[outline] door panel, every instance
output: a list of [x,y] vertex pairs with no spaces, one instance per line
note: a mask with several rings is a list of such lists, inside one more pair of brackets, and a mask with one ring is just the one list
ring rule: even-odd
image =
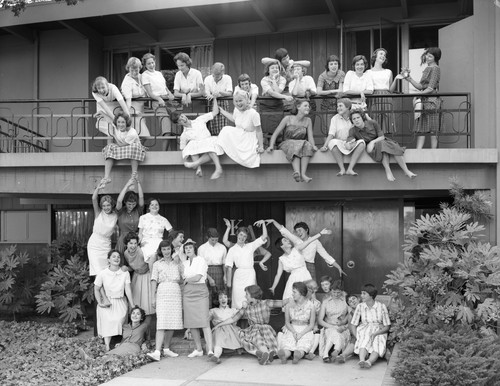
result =
[[[333,234],[322,236],[320,240],[324,247],[340,266],[342,266],[342,253],[341,234],[342,224],[340,203],[331,201],[333,202],[294,202],[286,203],[286,228],[293,232],[293,226],[299,222],[305,222],[310,227],[310,235],[314,235],[324,228],[332,229]],[[318,254],[315,261],[316,265],[316,272],[318,284],[321,276],[330,275],[335,279],[339,278],[338,270],[328,267],[323,259]]]
[[360,288],[365,284],[370,283],[376,286],[379,292],[382,293],[382,285],[388,273],[397,266],[401,253],[400,207],[403,203],[396,200],[386,201],[382,200],[367,202],[345,202],[343,213],[343,245],[344,251],[343,268],[347,275],[345,282],[345,288],[348,293],[360,293]]

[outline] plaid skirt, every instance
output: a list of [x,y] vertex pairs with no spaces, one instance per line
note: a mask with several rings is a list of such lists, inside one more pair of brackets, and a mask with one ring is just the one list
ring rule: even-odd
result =
[[134,143],[130,145],[124,146],[119,146],[114,143],[112,143],[103,148],[102,153],[105,159],[111,158],[117,160],[128,159],[140,161],[144,161],[146,153],[145,148],[139,143]]
[[[383,130],[384,134],[392,133],[396,133],[395,121],[395,117],[392,98],[386,97],[379,97],[377,98],[372,98],[368,101],[370,114],[371,117],[380,124],[381,129]],[[389,90],[375,90],[373,94],[376,95],[384,95],[389,94]]]
[[239,336],[241,345],[247,352],[251,352],[255,350],[258,350],[263,347],[267,347],[267,351],[277,351],[278,349],[275,330],[268,324],[253,324],[247,328],[239,331]]
[[421,108],[422,110],[420,115],[417,119],[415,123],[415,133],[437,133],[441,130],[442,126],[442,116],[441,111],[442,99],[439,97],[421,97]]
[[225,286],[223,278],[224,278],[224,265],[209,265],[207,274],[215,281],[215,287],[208,286],[209,292],[209,298],[213,305],[218,306],[218,300],[217,291],[222,290]]
[[[212,136],[217,136],[220,132],[223,127],[228,125],[227,120],[222,114],[219,114],[206,124]],[[218,105],[228,112],[229,109],[229,100],[218,100]],[[213,103],[212,101],[208,101],[207,111],[210,112],[212,111]]]

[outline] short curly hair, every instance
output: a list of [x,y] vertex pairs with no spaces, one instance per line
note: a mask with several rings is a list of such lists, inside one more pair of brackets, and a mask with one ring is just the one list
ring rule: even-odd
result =
[[174,57],[174,62],[180,61],[186,63],[186,65],[190,68],[192,64],[192,61],[189,55],[183,52],[178,52]]
[[365,70],[365,72],[368,68],[368,62],[365,56],[363,55],[356,55],[355,57],[354,55],[352,62],[352,66],[351,66],[353,71],[355,71],[355,65],[358,61],[362,60],[364,62]]
[[116,112],[113,122],[116,127],[118,119],[121,117],[125,120],[126,124],[126,127],[130,127],[132,125],[132,121],[130,117],[122,111]]
[[261,288],[257,285],[251,285],[246,287],[245,288],[245,292],[247,292],[252,298],[257,300],[261,300],[263,296],[263,292]]

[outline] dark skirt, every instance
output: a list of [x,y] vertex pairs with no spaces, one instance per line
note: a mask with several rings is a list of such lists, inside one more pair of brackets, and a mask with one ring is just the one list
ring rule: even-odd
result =
[[383,140],[375,143],[374,150],[370,153],[368,153],[373,160],[377,162],[381,162],[383,158],[383,152],[390,155],[401,156],[405,153],[405,148],[400,146],[397,142],[391,139],[386,138]]
[[184,325],[185,328],[202,328],[209,327],[209,293],[205,283],[189,283],[185,285],[183,292],[183,299]]
[[281,121],[283,117],[283,103],[281,99],[272,99],[268,100],[260,100],[261,125],[263,134],[272,134],[277,127]]
[[[393,99],[389,97],[380,97],[378,98],[373,98],[369,99],[369,109],[371,118],[378,122],[385,135],[386,134],[391,133],[396,133],[395,121],[395,117],[393,103]],[[375,90],[373,94],[376,95],[384,95],[391,93],[387,90]]]
[[280,144],[279,149],[283,151],[288,161],[292,162],[293,158],[296,157],[300,158],[305,157],[312,157],[314,154],[314,150],[312,144],[306,140],[287,139]]

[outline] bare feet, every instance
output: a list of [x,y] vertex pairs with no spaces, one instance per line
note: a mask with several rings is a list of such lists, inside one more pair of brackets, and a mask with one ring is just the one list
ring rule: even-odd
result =
[[352,170],[348,169],[345,174],[347,175],[354,176],[358,176],[358,173],[357,173]]
[[203,176],[203,172],[202,171],[201,166],[198,166],[196,169],[196,173],[195,173],[197,177],[201,177]]
[[346,173],[346,171],[344,170],[340,170],[337,174],[337,176],[344,176]]
[[293,172],[292,176],[296,182],[301,182],[300,173],[296,171],[294,172]]
[[184,165],[186,168],[190,168],[194,169],[198,167],[198,165],[194,162],[185,161],[184,164]]
[[407,171],[409,172],[405,174],[411,179],[413,179],[417,177],[417,174],[414,173],[410,171]]
[[388,181],[393,182],[395,181],[395,177],[393,176],[392,172],[386,172],[386,176]]
[[102,189],[108,184],[112,181],[111,180],[110,178],[102,178],[98,186],[98,189]]
[[302,180],[307,183],[311,182],[312,180],[313,179],[307,176],[308,175],[303,174],[302,176]]
[[221,169],[219,170],[215,170],[213,174],[211,175],[210,179],[214,180],[219,178],[223,173],[223,170]]

